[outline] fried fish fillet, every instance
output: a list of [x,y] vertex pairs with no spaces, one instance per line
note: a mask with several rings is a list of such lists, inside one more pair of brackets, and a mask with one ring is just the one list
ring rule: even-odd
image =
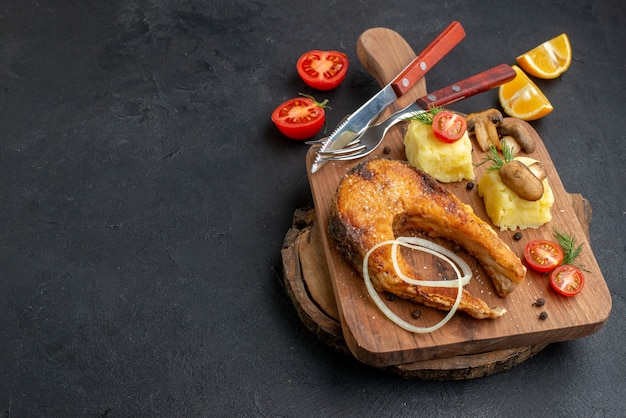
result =
[[[497,294],[501,297],[508,295],[525,278],[526,270],[521,261],[497,235],[493,228],[475,214],[471,208],[437,183],[433,178],[401,161],[379,158],[355,165],[342,179],[332,202],[329,231],[342,255],[362,275],[362,262],[367,251],[378,243],[394,239],[399,232],[410,229],[423,232],[433,237],[446,238],[462,246],[477,259],[492,281]],[[427,306],[443,310],[450,310],[457,295],[457,289],[419,286],[406,283],[398,277],[392,263],[390,246],[383,246],[371,253],[368,265],[370,275],[375,288],[379,291],[385,291]],[[497,318],[506,311],[502,308],[491,308],[482,300],[464,290],[459,309],[476,318]],[[398,261],[402,271],[419,280],[424,280],[400,254]]]

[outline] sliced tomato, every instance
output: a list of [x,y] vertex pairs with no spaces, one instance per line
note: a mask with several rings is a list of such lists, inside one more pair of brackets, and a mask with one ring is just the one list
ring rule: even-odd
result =
[[524,252],[524,258],[529,266],[536,271],[541,272],[549,272],[553,270],[563,262],[564,256],[563,250],[559,244],[548,240],[534,240],[525,245]]
[[346,76],[348,67],[348,59],[346,55],[337,51],[326,51],[315,50],[304,53],[297,61],[297,69],[298,73],[305,83],[311,87],[320,90],[330,90],[335,88],[343,81]]
[[272,120],[279,130],[286,136],[292,139],[302,140],[311,138],[317,134],[323,127],[325,120],[325,112],[324,107],[327,101],[319,103],[309,96],[298,97],[291,99],[283,103],[274,110],[271,117]]
[[579,293],[582,289],[585,282],[585,278],[583,272],[576,266],[566,264],[558,267],[550,274],[550,283],[553,289],[559,293],[566,296],[573,296]]
[[439,111],[433,118],[432,127],[434,135],[440,140],[447,143],[453,143],[459,140],[463,136],[467,129],[467,124],[465,118],[462,116],[450,111]]

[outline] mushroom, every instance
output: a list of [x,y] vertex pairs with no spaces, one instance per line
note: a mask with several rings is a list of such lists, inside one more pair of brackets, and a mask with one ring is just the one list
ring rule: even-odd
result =
[[491,145],[499,149],[501,148],[499,139],[499,135],[496,127],[502,122],[503,118],[501,112],[494,108],[475,113],[471,113],[466,117],[467,125],[467,129],[470,136],[475,138],[482,151],[487,151]]
[[525,164],[518,160],[512,160],[501,167],[498,172],[503,183],[521,198],[530,201],[536,201],[542,198],[544,191],[544,187],[542,181]]
[[511,117],[507,117],[502,120],[498,127],[498,131],[502,137],[512,136],[519,145],[526,153],[530,153],[535,150],[536,138],[536,133],[530,124],[520,119]]

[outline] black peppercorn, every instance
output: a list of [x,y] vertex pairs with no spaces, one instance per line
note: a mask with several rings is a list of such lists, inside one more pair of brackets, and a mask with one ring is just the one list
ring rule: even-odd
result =
[[391,148],[389,146],[385,146],[383,149],[383,154],[389,154],[391,152]]
[[412,318],[417,319],[421,316],[421,311],[419,309],[415,309],[411,314]]
[[543,311],[542,311],[539,316],[540,321],[541,320],[544,320],[548,318],[548,316],[547,312]]
[[544,305],[545,303],[545,299],[543,298],[539,298],[532,304],[535,306],[540,307]]
[[519,241],[522,237],[522,233],[518,231],[519,232],[516,232],[513,236],[514,240]]
[[474,187],[474,183],[471,181],[469,181],[466,186],[467,191],[468,190],[472,190]]
[[387,300],[390,301],[395,301],[397,297],[396,296],[396,295],[389,293],[387,293],[386,296]]

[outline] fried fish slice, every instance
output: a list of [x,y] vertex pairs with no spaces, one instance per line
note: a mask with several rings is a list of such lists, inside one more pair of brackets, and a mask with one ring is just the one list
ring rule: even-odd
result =
[[[379,158],[358,164],[342,178],[332,203],[329,230],[341,254],[362,274],[362,264],[365,253],[377,243],[394,239],[400,231],[409,229],[424,232],[433,237],[442,237],[458,243],[477,259],[491,279],[498,295],[505,298],[525,277],[526,269],[518,258],[487,223],[475,215],[471,207],[443,188],[431,177],[401,161]],[[409,285],[398,277],[392,264],[389,246],[384,246],[371,253],[368,265],[374,287],[379,291],[386,291],[421,304],[443,310],[449,310],[453,304],[457,293],[456,289]],[[483,301],[464,290],[461,302],[458,309],[478,319],[499,317],[506,311],[502,308],[491,308]],[[399,262],[401,269],[416,279],[423,280],[400,255]]]

